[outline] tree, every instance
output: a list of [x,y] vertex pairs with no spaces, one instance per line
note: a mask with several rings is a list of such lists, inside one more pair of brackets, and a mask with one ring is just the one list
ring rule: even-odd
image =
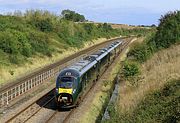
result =
[[81,22],[85,21],[85,17],[83,15],[79,14],[74,11],[68,10],[63,10],[61,13],[61,14],[64,19],[76,22]]
[[155,37],[155,41],[157,48],[161,49],[162,48],[167,48],[173,44],[175,44],[175,43],[180,41],[180,11],[173,11],[175,12],[170,12],[166,14],[160,18],[160,23],[158,27],[157,28],[157,32]]
[[156,27],[156,25],[154,24],[152,24],[151,27]]
[[106,23],[105,23],[102,25],[104,30],[107,32],[111,30],[112,30],[112,29],[111,25],[110,25]]

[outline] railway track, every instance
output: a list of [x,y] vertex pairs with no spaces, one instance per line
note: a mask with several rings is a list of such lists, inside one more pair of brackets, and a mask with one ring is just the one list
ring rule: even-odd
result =
[[[60,70],[64,67],[70,64],[75,61],[77,61],[78,57],[80,59],[83,55],[91,52],[95,49],[102,47],[116,40],[121,38],[116,38],[118,39],[109,40],[93,46],[84,50],[78,52],[59,61],[55,63],[45,67],[26,76],[18,79],[1,87],[0,88],[0,108],[6,106],[7,106],[15,99],[27,92],[40,85],[46,81],[47,81],[55,77]],[[74,60],[74,61],[72,60],[73,58]]]
[[[54,122],[63,123],[67,123],[69,118],[70,118],[70,116],[74,113],[76,109],[72,109],[71,111],[67,112],[59,112],[58,110],[51,115],[47,121],[46,119],[46,123],[53,123],[51,122],[56,123]],[[92,85],[92,86],[83,97],[82,100],[86,97],[89,93],[96,85],[96,83]],[[130,42],[130,40],[124,44],[123,49],[123,50],[127,47]]]
[[46,107],[46,105],[50,104],[54,99],[55,97],[53,95],[54,89],[52,90],[37,100],[33,102],[29,105],[23,109],[15,115],[5,122],[8,123],[12,123],[10,122],[15,123],[19,122],[23,123],[26,122],[35,115],[42,109],[44,108],[42,107]]
[[[75,112],[76,108],[72,108],[74,109],[69,109],[71,110],[67,111],[63,109],[59,110],[61,111],[57,110],[53,113],[52,114],[46,121],[45,123],[56,123],[54,122],[62,123],[67,123],[67,121],[71,115]],[[83,100],[89,93],[96,85],[96,84],[97,83],[93,84],[83,96],[81,99],[82,99],[82,102]],[[81,104],[80,102],[79,106]]]
[[[22,122],[20,123],[28,122],[32,122],[31,119],[32,119],[42,110],[48,105],[53,103],[54,101],[53,90],[52,90],[46,94],[26,107],[19,112],[8,120],[7,119],[6,123],[12,123],[10,122],[17,123]],[[65,123],[73,113],[75,110],[75,108],[71,110],[67,111],[63,110],[57,110],[57,109],[55,106],[53,111],[51,111],[51,112],[46,119],[45,118],[42,122],[50,123],[51,122],[60,122]],[[96,84],[94,84],[91,87],[83,97],[82,99],[86,97],[86,96]],[[123,49],[126,48],[130,41],[130,40],[123,45]]]

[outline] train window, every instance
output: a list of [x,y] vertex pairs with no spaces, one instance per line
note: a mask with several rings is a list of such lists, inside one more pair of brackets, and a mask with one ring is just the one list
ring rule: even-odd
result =
[[78,85],[77,81],[76,80],[73,84],[73,88],[76,89],[77,89]]
[[61,77],[59,81],[60,85],[60,88],[72,88],[73,87],[74,79],[75,78],[69,77],[62,77],[62,79]]
[[66,72],[66,76],[71,76],[71,73],[70,72]]

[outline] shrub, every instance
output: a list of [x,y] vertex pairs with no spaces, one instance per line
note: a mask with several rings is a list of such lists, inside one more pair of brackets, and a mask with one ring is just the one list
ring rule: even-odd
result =
[[[38,29],[44,32],[48,32],[52,31],[53,27],[51,22],[49,18],[45,19],[40,19],[42,20],[38,19],[40,20],[36,20],[35,25]],[[33,19],[33,21],[34,21],[34,20]]]
[[126,61],[123,67],[123,73],[124,77],[128,78],[131,77],[138,75],[140,73],[139,66],[136,62],[134,62]]
[[146,38],[144,42],[142,43],[138,43],[134,44],[132,48],[130,50],[128,54],[128,58],[135,60],[141,63],[145,62],[147,60],[153,55],[155,51],[157,51],[154,39],[154,35],[155,35],[154,33],[150,33]]
[[51,53],[50,54],[51,50],[49,46],[48,46],[50,41],[48,37],[43,33],[42,33],[38,32],[40,33],[34,32],[33,31],[28,34],[28,39],[32,47],[33,53],[37,53],[35,52],[41,53],[45,55],[50,55]]
[[145,61],[150,58],[151,54],[151,50],[150,50],[149,46],[148,46],[145,44],[138,44],[136,45],[132,48],[128,54],[128,57],[130,57],[130,56],[134,59],[141,63]]
[[176,42],[180,42],[180,11],[173,11],[175,12],[170,12],[166,14],[160,18],[160,23],[157,28],[157,32],[155,38],[155,42],[158,49],[165,48],[167,48],[173,44],[178,43]]
[[146,96],[144,100],[142,100],[142,101],[133,112],[132,116],[134,117],[134,122],[146,122],[155,121],[171,123],[175,123],[179,121],[180,119],[179,112],[179,108],[178,106],[180,102],[179,97],[180,99],[179,90],[180,85],[178,80],[175,81],[170,82],[161,90],[159,90],[153,93]]
[[20,55],[9,55],[9,59],[10,63],[15,64],[20,64],[24,63],[25,60],[24,57],[23,57]]
[[64,19],[76,22],[81,22],[85,21],[85,17],[83,15],[79,14],[74,11],[68,10],[63,10],[61,13],[61,14]]
[[112,107],[111,110],[110,115],[111,119],[103,122],[104,123],[112,123],[116,122],[121,123],[148,123],[160,122],[165,123],[178,123],[180,120],[179,109],[180,99],[179,101],[180,96],[179,94],[180,80],[177,80],[170,82],[164,87],[160,90],[158,90],[145,96],[141,102],[137,104],[137,107],[131,111],[128,111],[124,113],[122,113],[118,110],[115,110],[115,107]]
[[13,34],[9,31],[2,31],[4,32],[0,32],[0,49],[2,49],[5,53],[14,54],[18,54],[19,50],[18,52],[18,43],[17,38],[13,36]]
[[23,55],[23,56],[30,57],[32,54],[32,48],[28,40],[26,33],[14,30],[11,30],[11,34],[12,33],[14,37],[16,37],[18,44],[18,49],[19,53]]

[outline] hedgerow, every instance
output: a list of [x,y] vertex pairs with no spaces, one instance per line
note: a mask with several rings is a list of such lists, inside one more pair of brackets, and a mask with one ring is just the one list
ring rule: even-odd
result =
[[166,14],[163,16],[161,16],[159,25],[158,25],[156,33],[152,33],[152,35],[146,39],[146,40],[143,44],[139,44],[133,47],[130,51],[128,55],[138,61],[142,63],[149,59],[153,54],[159,50],[170,47],[172,45],[180,42],[180,11],[173,11],[175,12],[170,12]]
[[[5,60],[6,64],[11,63],[16,64],[16,63],[20,64],[28,58],[38,54],[41,54],[46,56],[51,57],[53,52],[57,52],[56,51],[61,48],[62,53],[62,48],[67,49],[70,47],[80,48],[83,47],[85,42],[100,38],[109,38],[124,35],[138,34],[144,32],[136,29],[131,30],[121,29],[113,29],[110,25],[106,23],[97,25],[90,23],[75,23],[71,20],[61,17],[61,15],[56,15],[47,11],[37,10],[28,10],[24,13],[21,13],[20,11],[10,15],[0,15],[0,49],[2,55],[6,54],[7,57],[1,56],[0,63],[4,63],[3,59]],[[54,42],[59,42],[59,45],[54,45]],[[141,29],[147,32],[151,30]],[[80,20],[76,18],[75,21]]]

